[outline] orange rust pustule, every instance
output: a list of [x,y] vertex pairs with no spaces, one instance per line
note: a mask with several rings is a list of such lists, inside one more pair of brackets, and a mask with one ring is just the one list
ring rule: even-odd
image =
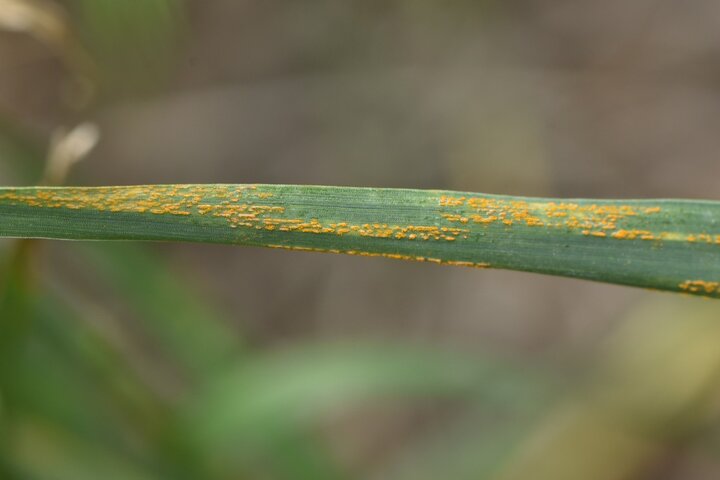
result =
[[197,185],[175,186],[104,187],[92,188],[38,189],[20,193],[6,193],[1,195],[0,199],[37,208],[60,208],[74,210],[92,210],[100,212],[185,216],[195,215],[226,220],[229,228],[252,228],[258,230],[344,236],[350,234],[364,237],[416,241],[440,241],[453,242],[460,238],[468,239],[469,229],[454,226],[428,225],[394,225],[376,222],[370,223],[326,222],[316,218],[288,218],[285,206],[268,203],[268,199],[275,197],[275,193],[258,190],[255,185],[239,186],[207,186]]
[[[524,224],[528,226],[538,226],[561,227],[572,229],[589,230],[615,230],[619,220],[639,214],[636,208],[631,206],[601,205],[582,205],[575,203],[533,202],[522,200],[510,200],[480,197],[456,197],[442,196],[439,200],[440,208],[460,208],[476,212],[466,217],[461,212],[455,213],[447,213],[442,216],[451,221],[457,221],[468,217],[477,223],[488,224],[499,222],[507,224],[508,221]],[[645,209],[654,212],[659,212],[659,209]]]
[[328,221],[316,218],[292,218],[292,202],[284,205],[282,195],[253,185],[170,185],[166,186],[152,186],[43,189],[25,189],[0,193],[0,200],[34,207],[75,210],[91,210],[114,213],[134,213],[163,216],[195,217],[193,221],[200,221],[204,217],[223,219],[229,228],[248,228],[273,232],[293,232],[342,236],[346,235],[417,242],[453,242],[466,239],[480,228],[495,224],[508,228],[518,226],[563,229],[590,237],[619,240],[679,241],[720,245],[720,234],[657,232],[634,228],[626,220],[636,217],[659,214],[664,210],[659,206],[649,206],[520,200],[485,197],[442,195],[436,198],[441,209],[423,225],[395,224],[380,222],[340,220]]
[[709,294],[714,294],[712,293],[720,294],[720,282],[716,281],[692,280],[688,280],[679,284],[679,288],[684,291],[691,293],[699,293],[703,292]]
[[492,267],[489,263],[480,262],[458,261],[443,260],[437,258],[421,256],[417,256],[389,253],[381,253],[356,250],[322,249],[323,248],[282,245],[272,244],[267,247],[272,248],[299,251],[305,251],[323,253],[327,253],[344,254],[356,256],[375,257],[381,257],[399,260],[423,262],[435,263],[444,265],[470,267],[484,269]]
[[623,221],[633,217],[658,214],[662,212],[662,207],[640,207],[631,205],[581,204],[573,202],[535,202],[524,200],[501,199],[488,197],[456,197],[444,195],[439,198],[439,206],[446,211],[442,215],[447,221],[465,223],[469,220],[480,225],[502,224],[508,227],[519,225],[534,227],[559,228],[578,232],[585,236],[623,240],[657,240],[663,238],[669,238],[669,234],[658,234],[645,230],[622,228]]

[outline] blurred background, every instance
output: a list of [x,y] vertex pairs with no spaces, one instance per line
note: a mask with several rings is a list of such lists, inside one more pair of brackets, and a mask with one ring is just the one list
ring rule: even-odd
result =
[[[377,479],[702,480],[720,478],[720,304],[714,301],[522,273],[454,268],[389,260],[211,245],[4,241],[0,243],[0,479],[124,479]],[[100,185],[168,183],[288,183],[446,189],[535,196],[623,198],[667,197],[720,199],[720,134],[720,3],[709,0],[568,1],[294,0],[0,0],[0,185]]]

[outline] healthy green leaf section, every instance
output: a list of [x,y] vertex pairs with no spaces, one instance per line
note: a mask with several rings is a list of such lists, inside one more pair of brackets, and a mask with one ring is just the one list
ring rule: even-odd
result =
[[501,268],[580,278],[720,298],[720,202],[680,200],[562,200],[488,195],[449,191],[282,185],[157,185],[153,186],[0,188],[0,237],[19,237],[88,240],[141,240],[207,242],[374,256],[466,266]]

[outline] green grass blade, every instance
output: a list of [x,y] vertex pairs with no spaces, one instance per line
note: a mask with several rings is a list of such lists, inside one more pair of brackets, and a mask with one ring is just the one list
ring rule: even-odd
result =
[[679,200],[560,200],[486,195],[447,191],[277,185],[166,185],[162,186],[22,188],[0,188],[0,237],[24,237],[87,240],[143,240],[208,242],[376,256],[467,266],[502,268],[557,275],[702,295],[720,298],[720,202]]

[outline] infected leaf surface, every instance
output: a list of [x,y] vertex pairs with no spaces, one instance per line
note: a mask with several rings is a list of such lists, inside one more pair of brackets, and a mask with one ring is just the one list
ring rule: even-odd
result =
[[209,242],[393,258],[464,266],[504,268],[580,278],[716,297],[720,297],[720,202],[673,200],[560,200],[487,195],[444,191],[277,185],[162,185],[117,187],[0,188],[0,236],[89,240],[144,240]]

